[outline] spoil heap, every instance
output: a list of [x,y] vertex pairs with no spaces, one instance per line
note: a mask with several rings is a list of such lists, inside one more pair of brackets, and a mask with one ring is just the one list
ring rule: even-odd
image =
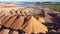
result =
[[[33,32],[33,33],[36,33],[36,34],[42,32],[42,33],[45,33],[48,32],[48,30],[46,26],[42,24],[44,22],[43,19],[41,19],[41,22],[36,19],[35,17],[32,16],[27,19],[27,17],[24,16],[16,16],[16,15],[12,16],[9,17],[9,15],[6,16],[9,17],[10,17],[5,19],[5,20],[2,20],[2,25],[7,28],[9,28],[14,30],[21,30],[27,33],[30,34]],[[27,19],[27,21],[24,20]],[[24,21],[25,21],[25,22]],[[26,22],[26,23],[25,23]]]
[[26,23],[24,26],[26,27],[23,27],[23,31],[24,31],[29,34],[34,33],[35,34],[40,33],[44,33],[48,32],[48,30],[46,26],[38,22],[40,21],[36,20],[37,19],[32,16]]
[[[2,9],[0,7],[1,11],[0,11],[0,21],[1,21],[1,26],[4,26],[6,29],[19,30],[20,31],[21,30],[21,31],[24,31],[25,33],[28,33],[28,34],[34,33],[34,34],[38,34],[38,33],[45,33],[48,32],[48,30],[47,27],[41,23],[44,23],[45,21],[44,21],[43,17],[40,16],[40,13],[41,13],[40,9],[32,8],[32,7],[2,7]],[[18,31],[17,32],[11,32],[11,34],[17,33],[18,34]],[[5,30],[2,31],[0,31],[5,33]],[[37,17],[38,19],[35,18]],[[37,17],[38,15],[39,17]],[[36,17],[35,16],[36,16]],[[4,28],[3,28],[4,29]]]

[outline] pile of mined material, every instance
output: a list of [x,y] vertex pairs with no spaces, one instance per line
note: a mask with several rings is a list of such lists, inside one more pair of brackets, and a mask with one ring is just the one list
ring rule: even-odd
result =
[[[0,34],[24,34],[25,33],[25,34],[31,34],[32,33],[32,34],[43,34],[44,33],[44,34],[58,34],[59,33],[60,34],[60,21],[59,21],[60,20],[60,13],[55,11],[51,13],[51,12],[48,12],[49,10],[48,8],[44,8],[44,9],[38,9],[33,7],[23,7],[23,6],[10,6],[14,4],[9,4],[9,5],[6,5],[4,6],[4,4],[0,5]],[[59,13],[59,14],[56,14],[56,13]],[[49,15],[47,13],[49,13]],[[3,6],[2,6],[3,5]],[[56,13],[55,12],[56,12]],[[50,16],[51,15],[51,16]]]
[[[32,16],[27,16],[30,18],[24,17],[26,16],[22,16],[16,17],[18,16],[11,16],[10,18],[6,18],[9,17],[8,15],[5,19],[2,20],[1,25],[3,25],[5,28],[9,28],[15,30],[21,30],[29,34],[34,33],[36,34],[42,32],[40,33],[44,33],[48,32],[48,31],[47,27],[40,22],[34,17]],[[25,22],[24,23],[24,21],[25,21]],[[43,21],[42,20],[42,22],[43,22]]]
[[[43,15],[43,14],[40,9],[38,9],[30,7],[1,7],[0,10],[0,17],[1,27],[2,25],[0,33],[2,34],[21,34],[21,32],[24,33],[31,34],[32,33],[37,34],[42,33],[47,34],[45,33],[49,31],[48,30],[47,27],[43,24],[41,23],[45,23],[45,19],[44,21],[43,17],[40,16]],[[10,30],[11,30],[11,31],[10,32]],[[3,32],[4,33],[2,33],[2,32]]]
[[[34,8],[30,7],[1,7],[0,10],[1,13],[5,14],[9,14],[8,15],[10,14],[12,15],[15,14],[26,15],[35,15],[36,13],[36,15],[41,13],[41,10],[39,9]],[[3,12],[1,12],[1,11],[2,11]]]

